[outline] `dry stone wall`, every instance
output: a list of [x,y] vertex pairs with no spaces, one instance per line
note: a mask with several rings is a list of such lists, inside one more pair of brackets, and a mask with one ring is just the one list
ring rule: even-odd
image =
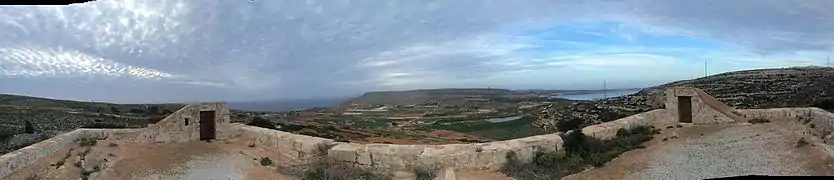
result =
[[674,118],[669,118],[669,112],[665,109],[658,109],[650,111],[630,116],[616,120],[586,127],[582,129],[583,134],[600,139],[610,139],[616,136],[617,131],[620,129],[630,129],[639,126],[661,126],[675,123]]
[[326,150],[335,144],[335,140],[296,134],[275,130],[240,124],[231,124],[236,137],[244,138],[246,140],[260,147],[268,147],[273,148],[285,154],[291,155],[294,158],[301,160],[306,160],[317,157],[326,153]]
[[42,158],[52,155],[53,153],[65,148],[69,147],[77,140],[83,138],[94,138],[101,139],[109,137],[120,138],[125,138],[134,137],[142,130],[138,129],[77,129],[34,144],[7,154],[0,156],[0,177],[4,177],[9,174],[17,170],[27,166]]
[[339,161],[369,167],[374,167],[386,169],[404,169],[418,167],[436,167],[453,168],[457,170],[495,170],[501,168],[507,160],[507,153],[514,152],[520,161],[531,162],[537,152],[553,152],[561,150],[563,143],[562,138],[555,133],[511,140],[485,143],[436,145],[409,145],[340,143],[328,150],[329,158]]
[[[67,147],[79,139],[84,138],[115,138],[125,142],[140,143],[163,142],[181,142],[195,140],[199,140],[199,111],[215,111],[216,131],[216,138],[228,138],[235,135],[237,129],[232,127],[229,123],[229,111],[225,103],[202,103],[188,105],[155,124],[152,124],[145,128],[139,129],[78,129],[67,133],[61,134],[10,153],[0,156],[0,177],[4,177],[12,172],[29,165],[44,157],[51,156],[54,152]],[[189,122],[187,126],[185,123],[187,118]]]

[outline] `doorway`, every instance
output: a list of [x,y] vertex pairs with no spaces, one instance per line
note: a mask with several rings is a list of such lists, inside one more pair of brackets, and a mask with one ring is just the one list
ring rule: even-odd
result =
[[200,111],[200,140],[211,140],[215,139],[216,130],[215,127],[216,123],[215,118],[215,111]]
[[691,96],[678,96],[678,106],[679,122],[688,123],[692,123],[692,109]]

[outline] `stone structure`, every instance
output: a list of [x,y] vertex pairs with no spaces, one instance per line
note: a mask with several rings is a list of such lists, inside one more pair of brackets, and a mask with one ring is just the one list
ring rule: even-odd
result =
[[[496,142],[465,144],[427,145],[365,144],[335,142],[335,140],[295,134],[240,124],[229,124],[229,111],[224,103],[203,103],[188,105],[157,123],[141,129],[80,129],[54,137],[0,157],[0,177],[26,166],[61,149],[81,138],[90,137],[114,137],[139,143],[180,142],[218,138],[241,138],[262,147],[271,147],[302,162],[321,157],[365,167],[388,169],[405,169],[421,167],[438,168],[444,169],[444,174],[453,174],[457,170],[499,170],[507,160],[507,154],[514,153],[518,159],[524,162],[531,162],[537,152],[551,152],[563,150],[563,139],[557,134],[549,134]],[[587,135],[602,139],[609,139],[615,136],[617,131],[643,125],[659,127],[676,124],[682,121],[689,121],[693,124],[718,124],[745,121],[749,118],[764,118],[774,120],[794,120],[806,125],[803,132],[813,141],[823,143],[828,151],[834,155],[834,149],[830,145],[834,144],[834,114],[817,108],[789,108],[736,110],[716,100],[711,96],[698,89],[682,87],[666,89],[665,109],[658,109],[584,128],[580,130]]]
[[150,125],[142,131],[141,136],[150,141],[148,142],[182,142],[198,140],[217,139],[224,139],[233,137],[237,133],[230,123],[229,110],[225,103],[202,103],[189,105],[177,111],[158,122]]
[[[195,140],[199,140],[201,136],[201,127],[209,128],[208,123],[211,122],[213,131],[202,131],[204,136],[216,138],[229,138],[237,133],[229,123],[229,111],[225,103],[200,103],[186,106],[155,124],[150,124],[148,127],[139,129],[79,129],[59,135],[23,148],[13,152],[0,156],[0,177],[4,177],[12,172],[29,165],[62,149],[70,146],[76,141],[83,138],[116,138],[126,142],[141,143],[168,142],[182,142]],[[201,122],[200,119],[201,114],[205,117],[201,118],[206,121]]]
[[678,120],[678,122],[700,124],[731,123],[733,122],[746,121],[742,114],[699,89],[687,87],[675,87],[666,89],[666,97],[665,108],[669,118],[674,118]]

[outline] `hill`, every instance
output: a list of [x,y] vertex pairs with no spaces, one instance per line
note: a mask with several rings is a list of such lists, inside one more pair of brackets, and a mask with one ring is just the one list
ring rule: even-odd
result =
[[118,104],[98,102],[86,102],[50,99],[17,95],[0,94],[0,143],[0,154],[28,145],[61,133],[84,127],[117,128],[135,128],[144,127],[148,124],[185,106],[181,104]]
[[271,100],[261,101],[239,102],[229,102],[228,104],[230,109],[242,110],[249,111],[284,111],[300,109],[323,107],[332,107],[337,106],[351,98],[346,97],[342,98],[335,97],[333,98],[302,99],[287,99]]
[[792,107],[805,107],[814,106],[826,109],[831,109],[831,101],[834,96],[834,68],[826,67],[790,67],[792,68],[762,69],[729,72],[695,79],[678,81],[644,89],[632,95],[595,101],[579,102],[567,107],[553,108],[546,107],[537,115],[538,119],[534,124],[541,128],[550,130],[569,129],[577,126],[581,127],[609,121],[654,109],[663,108],[664,88],[678,86],[686,86],[699,88],[723,102],[738,109]]

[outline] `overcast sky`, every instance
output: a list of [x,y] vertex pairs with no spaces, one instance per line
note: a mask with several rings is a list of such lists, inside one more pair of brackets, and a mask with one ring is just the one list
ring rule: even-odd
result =
[[66,6],[0,6],[0,92],[54,98],[132,103],[299,98],[344,96],[359,94],[366,91],[462,87],[573,89],[600,89],[605,79],[609,88],[643,87],[703,76],[706,60],[709,74],[754,68],[825,65],[834,40],[834,11],[825,8],[834,7],[834,1],[754,0],[625,0],[535,0],[513,1],[486,0],[390,1],[368,0],[279,0],[100,0],[96,2]]

